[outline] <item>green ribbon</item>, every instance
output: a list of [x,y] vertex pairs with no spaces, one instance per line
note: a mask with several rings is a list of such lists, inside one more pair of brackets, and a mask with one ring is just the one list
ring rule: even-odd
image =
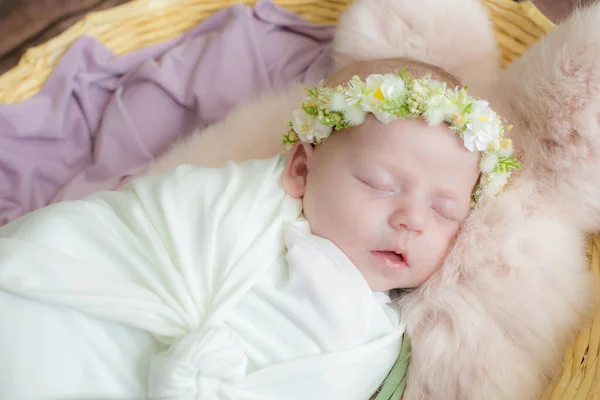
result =
[[406,388],[407,370],[409,362],[411,345],[410,338],[407,333],[403,334],[400,353],[396,361],[388,375],[385,379],[377,395],[373,400],[400,400]]

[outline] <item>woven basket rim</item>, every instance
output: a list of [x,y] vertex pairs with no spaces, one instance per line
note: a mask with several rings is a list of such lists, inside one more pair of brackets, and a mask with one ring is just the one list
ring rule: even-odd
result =
[[[147,15],[147,20],[161,19],[176,9],[199,5],[209,10],[200,10],[206,15],[231,5],[238,4],[255,5],[255,0],[133,0],[109,9],[88,13],[83,18],[54,38],[40,45],[28,49],[19,60],[18,64],[0,76],[0,103],[21,101],[34,95],[39,90],[58,61],[75,40],[82,36],[91,36],[104,43],[103,39],[110,33],[110,28],[127,24],[131,16]],[[480,0],[490,11],[490,17],[503,53],[502,66],[506,66],[516,58],[534,41],[556,26],[530,1],[496,0]],[[271,0],[276,3],[306,17],[316,23],[336,23],[340,13],[354,0]],[[526,17],[528,29],[523,30],[514,22]],[[116,54],[121,54],[132,49],[114,49]],[[194,24],[189,23],[185,28],[190,29],[202,19],[198,19]],[[508,19],[508,22],[500,22],[499,14]],[[319,12],[315,12],[321,7],[325,7]],[[153,44],[144,42],[144,46]]]

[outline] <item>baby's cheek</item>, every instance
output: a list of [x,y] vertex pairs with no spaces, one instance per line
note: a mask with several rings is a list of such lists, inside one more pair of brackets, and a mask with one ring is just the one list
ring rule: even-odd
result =
[[456,234],[452,232],[439,232],[437,237],[432,242],[428,250],[429,262],[432,266],[431,268],[435,270],[439,269],[452,248]]
[[346,212],[342,207],[336,207],[335,203],[320,202],[319,204],[313,204],[307,217],[311,226],[313,233],[317,235],[331,240],[339,247],[348,246],[355,243],[350,233],[354,230],[353,224],[354,220],[351,215]]
[[331,239],[340,247],[346,250],[356,249],[364,246],[365,242],[364,236],[368,234],[371,230],[371,220],[365,213],[358,209],[349,209],[340,204],[340,207],[329,210],[328,217],[328,233],[332,236]]
[[436,251],[430,251],[425,254],[426,259],[420,260],[423,262],[418,269],[417,267],[414,286],[417,287],[423,284],[443,266],[444,257],[445,251],[440,251],[439,247]]
[[354,184],[341,179],[337,182],[319,182],[319,186],[312,191],[312,195],[305,199],[305,213],[311,225],[314,234],[321,236],[333,241],[337,246],[346,249],[358,248],[364,242],[361,238],[371,231],[375,213],[373,206],[363,192],[354,188]]

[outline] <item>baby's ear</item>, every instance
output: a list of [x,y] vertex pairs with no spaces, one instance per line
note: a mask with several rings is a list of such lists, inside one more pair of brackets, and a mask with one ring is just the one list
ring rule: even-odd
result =
[[287,162],[282,178],[282,185],[287,194],[295,198],[300,198],[304,196],[308,172],[308,163],[314,151],[312,144],[298,142],[295,146]]

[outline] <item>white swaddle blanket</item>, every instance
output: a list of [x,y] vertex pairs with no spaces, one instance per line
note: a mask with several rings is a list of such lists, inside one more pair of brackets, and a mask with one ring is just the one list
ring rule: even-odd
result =
[[308,223],[301,218],[301,202],[286,195],[279,182],[285,162],[280,157],[237,164],[230,163],[216,170],[183,165],[169,174],[138,179],[121,191],[98,193],[83,201],[61,203],[36,211],[0,228],[0,399],[83,398],[119,399],[149,397],[155,399],[199,400],[222,399],[354,399],[367,400],[387,375],[400,350],[403,326],[387,295],[371,292],[359,272],[331,241],[311,235]]

